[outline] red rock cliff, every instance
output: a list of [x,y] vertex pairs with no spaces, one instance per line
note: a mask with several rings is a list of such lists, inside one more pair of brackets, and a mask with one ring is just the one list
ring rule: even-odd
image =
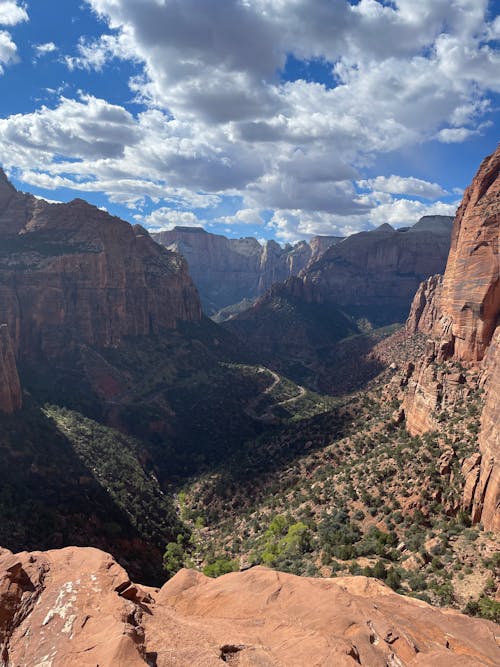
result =
[[451,223],[452,219],[445,216],[423,217],[411,228],[396,230],[386,223],[373,231],[356,233],[328,249],[317,261],[306,268],[302,275],[305,283],[314,287],[314,292],[321,295],[322,300],[346,306],[368,306],[378,308],[388,307],[399,310],[406,317],[411,300],[420,282],[429,276],[443,271],[449,251]]
[[17,354],[21,359],[56,356],[74,342],[104,347],[116,345],[123,337],[157,334],[163,330],[175,328],[177,320],[198,320],[201,316],[199,297],[182,258],[156,244],[142,227],[131,225],[78,199],[66,204],[50,204],[15,190],[1,172],[0,177],[0,321],[8,324]]
[[415,297],[407,326],[409,332],[419,331],[430,336],[427,357],[415,368],[404,405],[408,430],[415,435],[437,427],[432,414],[437,404],[445,401],[449,392],[436,371],[436,364],[448,361],[455,361],[481,369],[486,398],[482,415],[479,439],[480,453],[464,463],[464,473],[466,477],[465,508],[471,509],[474,522],[482,521],[487,529],[500,529],[500,335],[500,279],[499,256],[500,230],[500,145],[494,154],[484,160],[470,187],[466,191],[454,222],[450,253],[442,283],[437,276],[423,284]]
[[22,399],[21,390],[14,353],[7,325],[4,324],[0,326],[0,412],[11,413],[20,408],[22,404]]

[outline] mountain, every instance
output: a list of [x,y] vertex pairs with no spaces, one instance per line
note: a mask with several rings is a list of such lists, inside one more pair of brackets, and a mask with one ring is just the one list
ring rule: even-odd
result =
[[339,242],[342,238],[334,237],[315,237],[308,243],[303,241],[293,245],[288,244],[283,248],[273,240],[267,241],[263,246],[254,238],[229,239],[223,236],[209,233],[202,228],[190,227],[176,227],[172,230],[153,234],[153,238],[166,247],[183,255],[187,260],[191,276],[199,290],[205,312],[211,315],[224,308],[236,304],[245,299],[251,299],[263,293],[275,283],[284,281],[289,277],[297,274],[310,262],[318,258],[331,245]]
[[158,246],[142,227],[131,225],[78,199],[66,204],[52,204],[15,190],[1,171],[0,176],[0,323],[6,323],[19,361],[55,358],[80,344],[95,345],[105,348],[116,346],[124,337],[151,335],[174,329],[178,320],[199,322],[201,315],[198,294],[188,275],[186,264],[181,257]]
[[302,272],[305,299],[334,303],[348,309],[355,317],[366,317],[380,326],[405,319],[412,299],[421,281],[433,274],[441,272],[445,267],[449,249],[451,228],[453,218],[444,216],[428,216],[420,219],[413,227],[396,230],[386,223],[374,230],[349,236],[340,243],[329,248],[321,257]]
[[13,554],[2,549],[0,556],[0,648],[4,664],[74,667],[87,665],[208,667],[226,663],[232,665],[302,667],[307,664],[328,667],[419,665],[473,667],[498,664],[498,648],[495,638],[498,628],[493,622],[470,618],[449,610],[438,610],[421,601],[399,596],[380,582],[360,576],[329,579],[302,578],[261,568],[226,575],[214,580],[192,570],[183,570],[158,590],[132,583],[127,573],[109,555],[95,549],[70,548],[45,552]]
[[483,161],[472,183],[466,191],[454,222],[451,248],[444,276],[431,278],[421,286],[415,298],[407,326],[409,333],[420,332],[428,338],[425,357],[410,370],[404,408],[407,426],[411,433],[423,433],[441,428],[436,416],[443,408],[451,411],[461,396],[467,396],[478,386],[485,394],[478,444],[479,451],[463,462],[462,470],[466,480],[463,503],[464,509],[471,510],[475,522],[481,521],[487,529],[500,529],[500,466],[499,461],[500,425],[500,277],[499,254],[500,226],[500,147]]

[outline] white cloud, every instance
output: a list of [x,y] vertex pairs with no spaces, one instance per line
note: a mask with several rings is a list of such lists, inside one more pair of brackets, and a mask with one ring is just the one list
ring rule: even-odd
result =
[[9,26],[13,26],[21,22],[28,20],[28,14],[24,3],[19,3],[13,0],[0,0],[0,25]]
[[477,130],[462,127],[460,128],[446,128],[440,131],[437,136],[440,142],[445,143],[462,143],[468,139],[472,136],[479,134]]
[[36,53],[36,57],[41,57],[48,54],[56,51],[57,49],[56,45],[52,42],[47,42],[45,43],[37,44],[33,47]]
[[379,204],[372,209],[369,216],[372,225],[377,226],[384,223],[388,223],[394,227],[409,226],[414,224],[417,220],[426,215],[443,215],[454,216],[459,202],[450,203],[438,202],[428,205],[415,200],[403,199],[395,199],[389,202]]
[[[0,26],[14,26],[19,23],[28,20],[28,15],[24,4],[19,4],[13,0],[0,0]],[[0,75],[4,72],[5,66],[17,63],[19,59],[17,46],[13,40],[11,35],[8,31],[0,30]]]
[[438,184],[412,177],[404,177],[392,175],[389,177],[379,176],[372,179],[358,181],[358,186],[362,188],[380,192],[405,195],[412,195],[422,197],[426,199],[436,199],[448,193]]
[[12,41],[11,36],[7,31],[0,30],[0,74],[2,74],[4,70],[4,66],[12,64],[18,62],[17,48],[16,44]]
[[162,207],[157,209],[147,216],[135,216],[136,220],[142,224],[152,232],[157,232],[170,230],[177,226],[192,226],[201,227],[202,223],[194,213],[190,212],[174,210],[167,207]]
[[[250,211],[274,210],[273,226],[283,235],[368,226],[382,215],[401,217],[401,225],[428,208],[419,202],[390,195],[437,199],[447,194],[439,184],[412,177],[391,176],[363,179],[363,169],[380,155],[404,150],[434,139],[443,143],[464,141],[483,130],[485,116],[494,111],[489,94],[500,90],[499,22],[495,17],[488,24],[486,0],[399,0],[392,2],[361,0],[355,4],[325,0],[227,0],[223,3],[197,0],[85,0],[109,26],[105,33],[94,40],[82,37],[74,52],[66,56],[67,67],[103,71],[111,60],[132,60],[140,74],[128,83],[144,110],[135,117],[124,108],[86,94],[75,100],[62,97],[54,108],[41,107],[36,112],[0,120],[0,157],[5,164],[23,169],[26,182],[106,193],[111,200],[139,208],[148,197],[169,210],[215,207],[224,195],[240,196],[243,209],[230,219],[251,219]],[[332,88],[308,80],[280,81],[279,73],[290,54],[331,72]],[[5,32],[4,63],[14,61],[17,49]],[[356,183],[369,191],[360,196]]]
[[259,226],[264,224],[264,221],[260,214],[259,209],[243,208],[238,211],[232,216],[225,216],[219,219],[220,222],[224,224],[240,224],[259,225]]

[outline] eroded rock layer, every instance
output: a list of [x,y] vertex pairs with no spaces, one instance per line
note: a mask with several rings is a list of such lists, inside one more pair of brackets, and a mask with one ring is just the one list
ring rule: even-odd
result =
[[109,555],[92,548],[69,548],[54,551],[15,554],[0,551],[0,639],[3,664],[78,667],[84,665],[209,667],[226,664],[266,667],[347,667],[361,664],[376,667],[420,665],[471,667],[498,665],[500,653],[495,637],[499,634],[495,623],[466,617],[450,610],[438,610],[422,601],[399,596],[377,580],[360,577],[317,579],[298,577],[258,567],[242,573],[233,573],[214,580],[192,570],[183,570],[160,589],[150,589],[131,583],[127,574]]
[[454,363],[480,369],[482,373],[481,383],[485,391],[485,402],[481,420],[481,431],[479,437],[479,452],[462,464],[465,479],[464,508],[471,510],[474,521],[482,521],[486,529],[500,529],[500,471],[499,467],[500,445],[500,278],[499,255],[500,231],[500,146],[496,152],[484,160],[470,187],[466,191],[454,223],[450,253],[443,280],[435,276],[421,286],[414,300],[407,325],[408,333],[419,331],[429,336],[426,356],[411,372],[404,407],[408,431],[415,434],[439,428],[435,418],[436,408],[443,405],[457,388],[445,386],[442,364]]
[[443,271],[449,251],[452,218],[445,216],[428,216],[420,219],[413,227],[396,230],[386,223],[375,230],[352,235],[339,244],[330,248],[303,272],[303,279],[308,291],[318,299],[363,310],[372,309],[379,311],[387,310],[390,322],[393,313],[406,318],[412,298],[421,281],[432,275]]
[[15,190],[0,169],[0,323],[7,322],[16,353],[22,359],[39,357],[54,358],[75,343],[104,347],[115,346],[123,337],[157,334],[163,330],[175,328],[177,320],[198,320],[201,315],[198,294],[189,276],[183,258],[157,245],[142,227],[131,225],[78,199],[66,204],[51,204]]

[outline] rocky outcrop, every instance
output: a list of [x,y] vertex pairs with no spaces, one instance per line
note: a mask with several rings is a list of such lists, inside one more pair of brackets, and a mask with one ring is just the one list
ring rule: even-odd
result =
[[190,227],[176,227],[172,230],[152,235],[159,243],[183,255],[187,260],[190,273],[200,292],[204,309],[209,315],[243,300],[257,297],[273,285],[299,273],[313,260],[317,259],[328,248],[342,239],[337,237],[315,237],[309,243],[302,241],[294,245],[287,244],[284,248],[271,239],[262,245],[253,237],[230,239],[223,236],[209,233],[202,228]]
[[21,388],[12,344],[7,325],[5,324],[0,324],[0,412],[11,413],[21,408],[22,402]]
[[469,618],[450,610],[437,610],[423,601],[399,596],[377,580],[360,577],[341,577],[334,579],[313,579],[285,574],[259,567],[240,573],[233,573],[214,580],[192,570],[183,570],[160,589],[148,589],[131,583],[126,572],[105,553],[89,548],[69,548],[61,550],[15,554],[4,551],[0,556],[0,637],[3,664],[64,666],[97,665],[208,667],[225,664],[300,667],[307,665],[344,667],[362,665],[478,666],[498,664],[500,650],[495,639],[499,628],[492,622]]
[[74,344],[84,344],[101,347],[116,346],[125,336],[144,336],[175,328],[178,320],[200,320],[201,312],[199,299],[183,258],[157,245],[142,227],[131,225],[78,199],[66,204],[51,204],[15,190],[1,173],[0,178],[0,322],[7,323],[19,359],[53,358]]
[[353,308],[356,313],[372,312],[381,319],[380,324],[406,318],[413,297],[421,281],[432,275],[443,271],[449,251],[452,218],[444,216],[423,217],[413,227],[395,230],[387,223],[372,231],[358,233],[331,247],[314,263],[302,272],[302,277],[306,285],[310,285],[316,295],[320,295],[322,300]]
[[500,415],[499,410],[500,362],[500,277],[499,254],[500,230],[500,146],[494,154],[484,160],[470,187],[466,190],[454,223],[450,253],[443,279],[434,277],[421,286],[414,300],[407,326],[408,333],[419,331],[429,336],[426,356],[416,367],[408,384],[409,388],[404,405],[407,427],[410,432],[416,434],[437,427],[433,412],[436,403],[444,404],[457,387],[446,387],[438,378],[443,375],[442,364],[449,362],[457,362],[482,373],[481,381],[486,393],[479,438],[480,453],[463,462],[463,472],[465,477],[464,508],[470,509],[475,522],[482,521],[487,529],[500,529]]

